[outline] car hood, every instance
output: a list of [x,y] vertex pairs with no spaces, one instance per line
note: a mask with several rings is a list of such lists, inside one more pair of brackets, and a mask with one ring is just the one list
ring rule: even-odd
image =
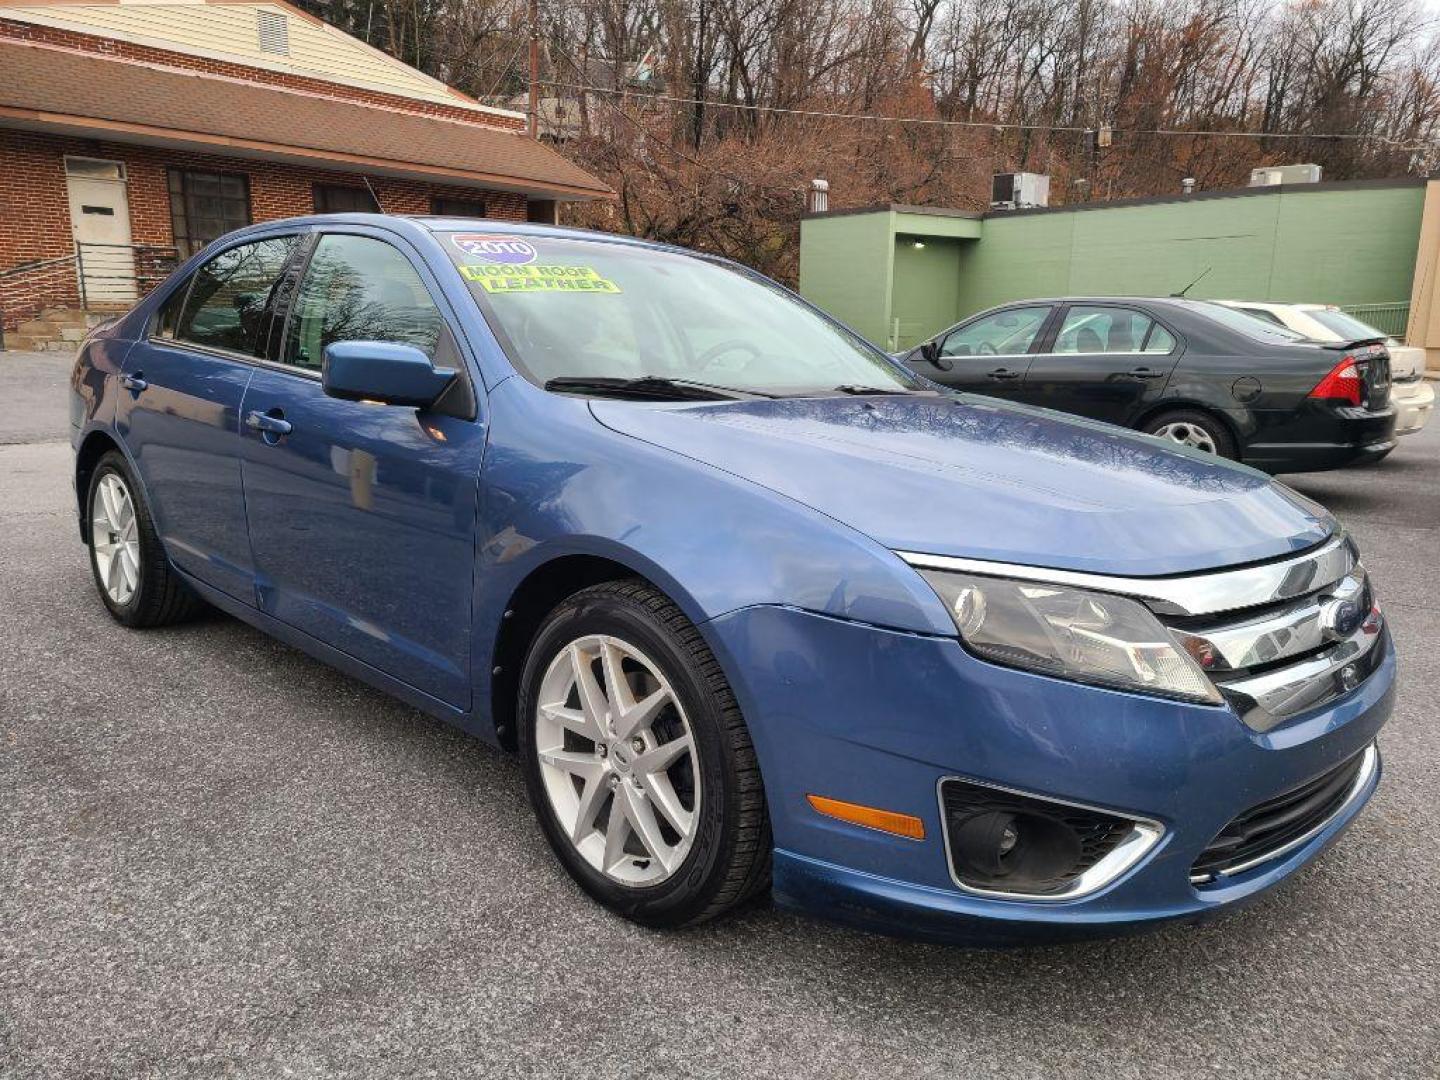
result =
[[856,529],[892,549],[1124,575],[1162,575],[1197,571],[1281,556],[1317,545],[1337,529],[1329,513],[1258,472],[1187,450],[1172,450],[1147,436],[1042,410],[972,396],[886,397],[875,396],[666,405],[600,400],[590,403],[596,420],[615,431],[657,445],[768,487]]

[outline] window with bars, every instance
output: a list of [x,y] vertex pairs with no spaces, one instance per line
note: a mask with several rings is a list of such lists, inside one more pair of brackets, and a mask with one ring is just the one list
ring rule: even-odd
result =
[[485,199],[448,196],[433,196],[431,200],[431,211],[434,215],[450,217],[471,217],[482,218],[487,216],[487,208]]
[[321,214],[354,212],[377,213],[381,211],[369,188],[316,183],[314,187],[314,211]]
[[239,173],[222,173],[173,168],[168,171],[172,226],[175,244],[182,258],[195,253],[211,241],[252,221],[247,176]]

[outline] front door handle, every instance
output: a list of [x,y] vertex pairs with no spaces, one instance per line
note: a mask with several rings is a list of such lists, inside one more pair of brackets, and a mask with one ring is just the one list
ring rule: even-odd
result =
[[1019,371],[1014,370],[1004,367],[1000,367],[987,372],[987,377],[993,380],[1011,380],[1021,378],[1023,373]]
[[143,373],[138,371],[133,374],[122,374],[119,381],[122,387],[137,394],[147,389],[148,384],[142,377]]
[[1141,379],[1155,379],[1165,377],[1165,372],[1146,367],[1138,367],[1131,370],[1128,374],[1131,377]]
[[256,411],[249,412],[245,419],[246,426],[261,433],[265,436],[282,436],[290,434],[293,429],[293,425],[283,418],[283,413],[276,408],[267,413]]

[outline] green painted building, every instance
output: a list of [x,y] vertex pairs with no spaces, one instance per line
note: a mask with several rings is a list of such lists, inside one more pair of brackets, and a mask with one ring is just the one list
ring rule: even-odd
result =
[[971,213],[935,208],[896,205],[807,216],[801,226],[800,292],[884,348],[905,349],[974,312],[1011,300],[1060,295],[1168,295],[1207,272],[1188,294],[1197,297],[1332,303],[1351,309],[1391,333],[1403,334],[1412,292],[1426,191],[1424,179],[1257,188],[1046,209]]

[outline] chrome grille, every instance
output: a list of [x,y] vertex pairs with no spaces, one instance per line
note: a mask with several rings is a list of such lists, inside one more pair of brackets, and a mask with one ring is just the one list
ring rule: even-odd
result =
[[1203,617],[1158,614],[1182,646],[1187,649],[1252,729],[1265,732],[1300,712],[1321,705],[1354,689],[1372,673],[1382,654],[1375,648],[1384,630],[1368,577],[1351,541],[1341,538],[1288,564],[1284,601],[1263,600],[1264,593],[1254,593],[1231,609]]
[[1383,623],[1355,545],[1346,535],[1338,535],[1301,554],[1263,563],[1193,575],[1150,578],[1114,576],[901,551],[896,554],[919,567],[1071,586],[1124,595],[1143,602],[1173,634],[1252,729],[1265,732],[1305,709],[1317,707],[1354,689],[1373,672],[1384,652],[1375,647],[1384,636]]

